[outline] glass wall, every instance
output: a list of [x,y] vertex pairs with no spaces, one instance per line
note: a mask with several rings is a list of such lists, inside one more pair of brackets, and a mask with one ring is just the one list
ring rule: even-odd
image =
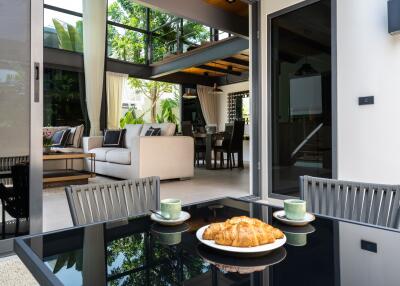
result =
[[67,1],[59,0],[45,0],[44,19],[44,45],[45,47],[62,49],[82,53],[83,51],[83,37],[82,8],[82,1],[80,0]]
[[31,66],[30,49],[31,49],[30,26],[31,13],[30,6],[30,1],[20,0],[0,0],[0,103],[0,192],[1,202],[0,239],[11,238],[15,236],[29,234],[29,219],[30,215],[29,208],[30,183],[29,178],[30,144],[31,80],[30,70]]
[[330,0],[323,0],[271,19],[271,30],[270,39],[272,48],[271,57],[271,129],[272,173],[272,193],[287,196],[299,196],[299,176],[308,175],[322,177],[332,177],[332,155],[331,82],[331,9]]
[[[107,27],[107,57],[136,64],[148,64],[162,60],[167,57],[188,51],[208,42],[220,40],[232,36],[226,32],[214,30],[209,27],[142,6],[131,1],[119,0],[108,0]],[[44,47],[54,48],[83,53],[83,45],[82,0],[65,1],[61,0],[45,0],[44,19]]]
[[44,126],[77,126],[83,124],[88,127],[87,118],[85,121],[86,113],[86,109],[84,87],[84,79],[81,73],[55,69],[46,68],[44,72],[44,106],[43,110],[44,116]]
[[180,121],[180,85],[157,81],[145,80],[133,78],[129,78],[126,85],[122,100],[121,113],[123,115],[120,122],[123,128],[125,124],[144,123],[156,123],[171,122],[178,125]]

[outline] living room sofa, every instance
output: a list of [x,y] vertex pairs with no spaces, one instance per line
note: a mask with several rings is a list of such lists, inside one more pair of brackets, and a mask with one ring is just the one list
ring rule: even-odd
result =
[[[87,137],[83,137],[83,149],[85,153],[96,153],[96,173],[99,174],[124,179],[132,179],[153,176],[159,176],[161,180],[172,179],[184,179],[193,177],[194,173],[194,143],[192,137],[180,136],[175,136],[175,124],[169,123],[164,123],[160,124],[133,124],[125,126],[126,131],[123,148],[109,147],[102,147],[103,141],[103,136]],[[144,136],[150,127],[161,129],[161,136]],[[90,159],[86,159],[85,166],[86,170],[90,168]]]

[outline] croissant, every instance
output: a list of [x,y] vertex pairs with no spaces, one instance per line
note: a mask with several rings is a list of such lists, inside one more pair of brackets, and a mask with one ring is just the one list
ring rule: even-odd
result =
[[218,223],[212,224],[207,228],[203,234],[203,239],[208,240],[214,240],[216,244],[239,247],[250,247],[273,243],[277,239],[283,238],[283,233],[279,230],[257,219],[242,216],[240,217],[234,217],[223,223]]

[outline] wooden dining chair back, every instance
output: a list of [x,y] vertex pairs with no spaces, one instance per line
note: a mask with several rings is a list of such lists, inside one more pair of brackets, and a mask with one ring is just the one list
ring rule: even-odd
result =
[[184,136],[188,136],[193,137],[193,126],[191,122],[189,121],[182,121],[182,135]]
[[145,213],[152,209],[158,209],[160,202],[160,177],[149,177],[140,179],[100,184],[94,184],[79,186],[74,186],[66,187],[65,190],[74,226],[81,225],[97,222],[106,221],[121,218],[125,218],[136,215]]
[[306,176],[302,176],[300,179],[301,198],[307,202],[307,210],[314,213],[341,218],[376,225],[387,227],[396,228],[400,228],[400,205],[400,186],[362,183],[321,178]]
[[234,123],[231,138],[230,149],[233,153],[241,151],[240,148],[242,148],[244,132],[245,124],[246,123],[242,120],[236,120]]

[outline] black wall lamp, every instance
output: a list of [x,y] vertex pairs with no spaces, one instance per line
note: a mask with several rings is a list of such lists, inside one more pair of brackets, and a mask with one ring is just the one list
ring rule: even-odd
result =
[[388,25],[389,33],[392,35],[400,35],[400,0],[389,0],[388,3]]

